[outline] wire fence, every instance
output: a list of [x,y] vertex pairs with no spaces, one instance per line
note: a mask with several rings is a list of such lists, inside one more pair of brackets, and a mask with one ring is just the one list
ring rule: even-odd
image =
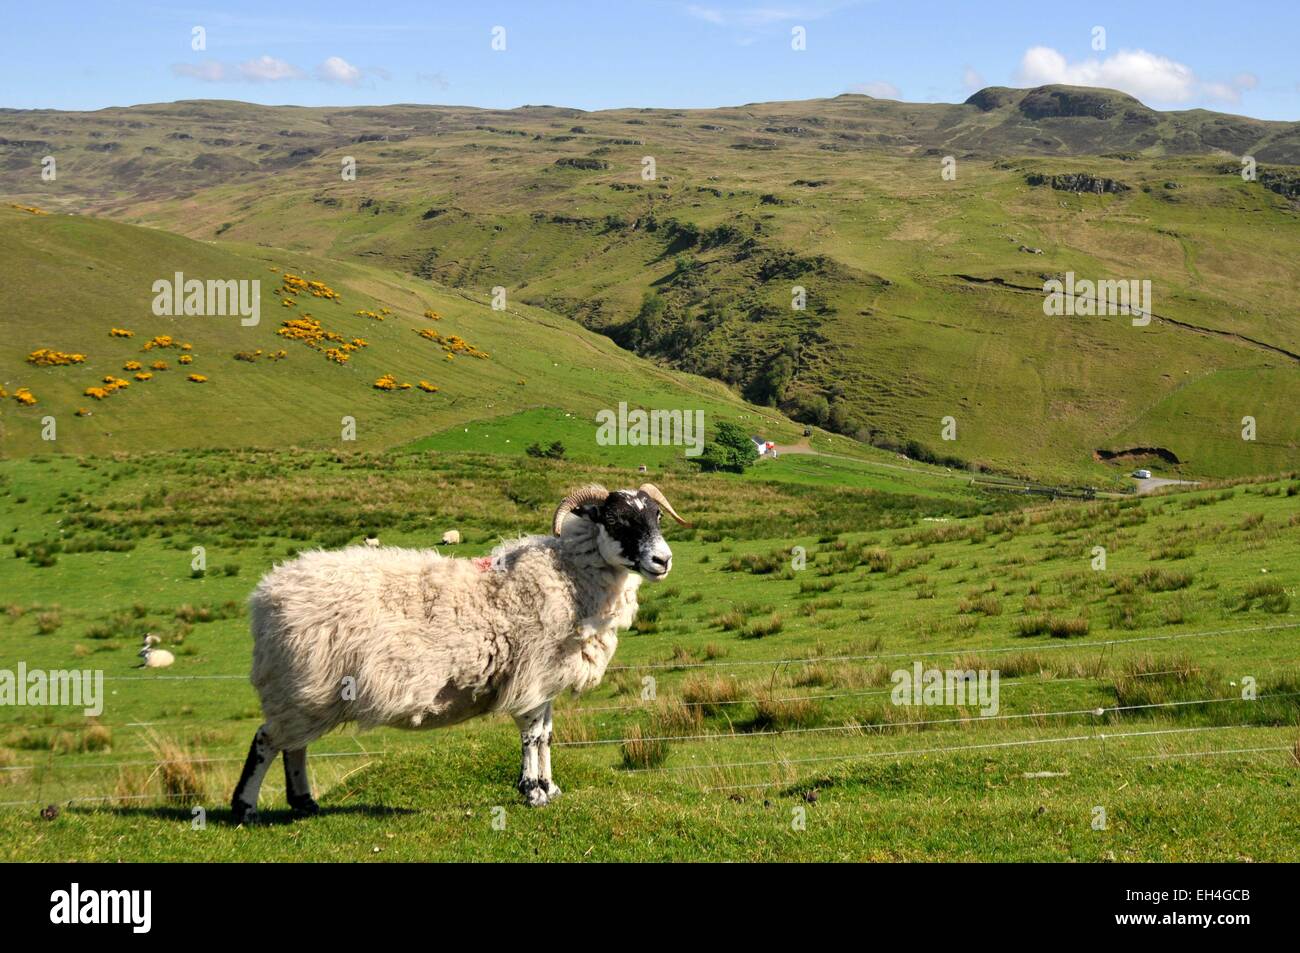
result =
[[[711,668],[866,661],[910,658],[945,657],[968,654],[975,655],[1000,654],[1029,651],[1026,647],[1015,646],[982,648],[975,646],[963,646],[933,651],[830,656],[812,656],[767,660],[735,660],[729,661],[644,663],[609,667],[606,671],[625,670]],[[1032,646],[1034,651],[1102,648],[1112,646],[1171,641],[1296,628],[1300,628],[1300,621],[1266,625],[1106,640],[1070,640],[1052,644]]]
[[[856,723],[751,731],[712,732],[555,741],[555,748],[588,748],[653,742],[698,743],[838,734],[874,735],[897,729],[1067,718],[1106,718],[1146,710],[1175,709],[1300,696],[1300,691],[1258,695],[1255,699],[1216,697],[1149,703],[870,723]],[[627,774],[662,774],[790,766],[885,757],[903,757],[1053,744],[1069,744],[1254,727],[1244,724],[1088,734],[923,748],[900,748],[843,754],[624,769]],[[632,671],[771,666],[774,672],[787,665],[993,655],[1031,651],[1019,646],[961,647],[920,652],[824,655],[771,659],[717,660],[706,662],[677,661],[610,666],[610,671]],[[52,755],[49,762],[4,766],[0,773],[41,772],[37,800],[0,801],[0,808],[38,805],[48,774],[66,770],[157,769],[174,764],[207,765],[240,763],[244,756],[96,761],[55,765]],[[1033,646],[1032,650],[1091,649],[1270,632],[1300,628],[1300,621],[1273,624]],[[680,702],[687,707],[713,708],[777,701],[815,701],[888,695],[893,688],[773,697],[760,696],[712,701]],[[1118,677],[1152,677],[1190,672],[1191,667],[1150,672],[1105,674],[1065,678],[1044,678],[1044,671],[1009,683],[1008,687],[1061,686]],[[1136,756],[1148,759],[1273,753],[1296,750],[1285,745],[1218,749],[1210,751]],[[148,794],[96,794],[69,798],[67,805],[163,800],[186,795]],[[247,679],[248,675],[142,675],[108,676],[111,681],[214,681]],[[362,749],[313,753],[312,759],[367,758],[382,760],[398,751]],[[576,714],[653,710],[653,698],[638,704],[607,706],[574,706],[565,713]],[[143,730],[176,724],[170,721],[90,723],[113,729]],[[775,780],[761,783],[705,787],[705,792],[777,786],[791,782]],[[239,721],[230,718],[205,721],[183,720],[183,726],[224,725],[240,728]]]
[[[921,652],[908,652],[844,655],[819,655],[773,659],[713,660],[702,662],[685,661],[645,662],[609,666],[606,671],[676,670],[694,668],[718,668],[767,666],[945,657],[967,654],[978,655],[1026,652],[1031,647],[1011,646],[955,646],[950,648]],[[1056,650],[1077,650],[1273,631],[1300,628],[1300,621],[1251,626],[1106,640],[1070,640],[1051,644],[1031,646],[1033,651]],[[250,674],[174,675],[127,675],[105,676],[105,681],[182,681],[205,680],[249,680]]]
[[[1051,744],[1067,744],[1099,741],[1103,742],[1145,737],[1195,733],[1251,727],[1248,725],[1204,726],[1175,729],[1162,729],[1132,732],[1100,733],[1041,739],[1021,739],[965,745],[898,749],[847,755],[837,755],[691,766],[680,766],[704,770],[718,770],[767,766],[787,766],[834,762],[849,762],[884,757],[903,757],[971,751],[1018,748]],[[792,782],[779,780],[746,784],[712,786],[704,788],[707,792],[788,785]],[[655,773],[668,770],[667,769],[641,769],[639,773]]]
[[818,726],[749,732],[707,733],[688,735],[666,735],[655,737],[630,737],[584,741],[554,742],[553,747],[581,747],[635,743],[686,741],[711,742],[715,741],[839,732],[860,733],[879,733],[896,728],[929,726],[947,724],[971,724],[1004,720],[1042,719],[1072,716],[1087,716],[1100,717],[1127,712],[1248,701],[1252,703],[1269,698],[1295,697],[1300,695],[1299,691],[1259,695],[1254,699],[1244,699],[1239,696],[1066,710],[1058,711],[963,716],[952,718],[828,726]]

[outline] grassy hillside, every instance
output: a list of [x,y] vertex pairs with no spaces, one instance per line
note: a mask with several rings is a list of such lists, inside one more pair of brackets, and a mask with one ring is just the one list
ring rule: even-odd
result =
[[[647,357],[727,384],[734,393],[874,444],[1046,479],[1108,483],[1128,464],[1096,462],[1097,451],[1161,448],[1165,476],[1207,477],[1276,471],[1294,464],[1300,449],[1300,418],[1284,410],[1300,398],[1300,326],[1297,322],[1296,126],[1202,112],[1159,113],[1113,91],[1046,87],[1039,90],[985,89],[960,106],[893,103],[859,96],[698,111],[622,110],[594,113],[550,107],[497,111],[415,106],[317,110],[206,101],[84,113],[0,113],[0,187],[17,199],[53,208],[89,209],[255,254],[259,243],[290,249],[292,256],[364,263],[361,272],[435,301],[439,284],[482,298],[500,285],[513,303],[564,315]],[[1150,280],[1154,317],[1149,328],[1133,328],[1127,317],[1044,317],[1043,281],[1072,271],[1080,278]],[[57,148],[66,174],[46,185],[22,170],[43,147]],[[1261,163],[1257,182],[1241,180],[1239,158],[1248,153]],[[1241,417],[1257,418],[1258,440],[1240,440]],[[941,439],[942,418],[957,420],[957,441]],[[956,179],[941,177],[941,159],[956,158]],[[806,289],[807,309],[791,309],[795,286]],[[355,181],[339,177],[349,156],[358,163]],[[655,180],[641,177],[647,155],[655,160]]]
[[[385,860],[402,859],[625,860],[1296,860],[1297,583],[1296,477],[1116,502],[1021,507],[953,483],[914,493],[720,476],[659,475],[667,494],[697,528],[669,530],[676,566],[668,582],[643,589],[643,609],[600,689],[557,710],[556,774],[566,796],[539,812],[517,803],[515,730],[505,719],[486,719],[431,734],[338,732],[313,746],[312,774],[325,814],[296,823],[282,809],[278,773],[266,785],[267,826],[232,829],[225,805],[259,715],[246,675],[250,648],[243,600],[261,572],[301,547],[342,545],[374,530],[386,544],[426,545],[452,525],[466,534],[457,554],[480,555],[501,535],[540,531],[559,491],[588,479],[622,483],[623,469],[463,453],[206,452],[138,454],[129,459],[56,455],[0,462],[0,531],[16,558],[0,559],[0,584],[10,604],[0,618],[6,657],[40,667],[104,670],[108,705],[96,720],[69,709],[0,708],[0,856],[7,860]],[[891,704],[891,672],[914,665],[1000,670],[1000,711],[984,718],[974,706]],[[158,632],[178,661],[163,673],[135,670],[134,650],[144,632]],[[192,571],[192,547],[206,547],[207,572]],[[1245,676],[1257,680],[1258,700],[1241,700]],[[207,809],[206,829],[192,828],[194,806]],[[1092,568],[1096,545],[1107,547],[1106,568]],[[791,563],[793,546],[806,548],[806,568]],[[49,803],[61,808],[53,821],[37,815]]]
[[[791,441],[797,430],[778,415],[747,406],[720,384],[653,366],[568,320],[524,305],[494,312],[486,298],[395,275],[383,268],[249,246],[192,241],[166,232],[80,216],[34,214],[0,207],[0,296],[6,345],[0,356],[0,385],[11,395],[26,387],[38,402],[27,407],[8,397],[0,405],[0,431],[6,456],[48,449],[79,453],[218,446],[320,446],[344,448],[343,417],[356,418],[355,447],[376,448],[530,409],[568,422],[560,435],[549,425],[515,433],[520,453],[531,442],[563,439],[577,455],[632,464],[682,460],[682,447],[597,447],[595,411],[628,406],[703,411],[710,431],[721,420],[734,420]],[[261,280],[261,321],[247,328],[235,316],[154,316],[152,282],[180,271],[187,277]],[[341,365],[324,353],[338,342],[322,341],[317,348],[278,334],[284,323],[307,315],[343,339],[368,341]],[[325,282],[340,300],[277,293],[286,272]],[[41,348],[85,356],[82,364],[34,366],[27,357]],[[460,338],[488,357],[448,350],[419,331]],[[109,375],[131,385],[98,401],[86,393]],[[373,386],[384,374],[415,387],[385,392]],[[56,418],[56,441],[42,440],[43,418]],[[158,335],[171,336],[176,346],[144,349]],[[510,452],[504,441],[473,448]],[[134,331],[130,338],[110,336],[113,328]],[[437,393],[420,391],[420,380],[438,387]],[[202,384],[187,380],[190,373],[207,377]],[[168,369],[151,370],[160,359]]]

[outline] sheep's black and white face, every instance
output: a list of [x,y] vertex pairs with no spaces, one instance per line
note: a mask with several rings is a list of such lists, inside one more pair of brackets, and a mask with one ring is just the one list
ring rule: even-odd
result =
[[671,569],[672,553],[662,536],[660,528],[661,513],[659,505],[642,491],[619,490],[612,492],[603,503],[585,505],[578,510],[579,514],[597,525],[599,551],[608,564],[636,571],[650,581],[661,581]]

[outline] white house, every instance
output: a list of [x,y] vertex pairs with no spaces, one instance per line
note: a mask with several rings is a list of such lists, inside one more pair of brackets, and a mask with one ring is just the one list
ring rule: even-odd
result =
[[760,436],[755,435],[750,437],[754,444],[759,456],[776,456],[774,442],[769,441]]

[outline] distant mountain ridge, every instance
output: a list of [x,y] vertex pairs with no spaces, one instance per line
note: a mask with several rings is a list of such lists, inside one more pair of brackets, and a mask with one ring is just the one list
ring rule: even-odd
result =
[[[192,100],[78,112],[0,109],[0,190],[23,191],[17,177],[56,145],[100,176],[111,175],[122,192],[151,194],[170,185],[153,172],[169,169],[172,195],[203,187],[235,175],[271,175],[345,145],[386,142],[475,130],[497,132],[499,123],[522,120],[618,121],[634,133],[637,124],[652,121],[696,122],[696,131],[732,137],[731,147],[769,152],[792,140],[810,139],[833,151],[884,151],[906,155],[945,151],[970,158],[1027,155],[1251,155],[1259,162],[1300,165],[1300,122],[1269,121],[1202,110],[1159,112],[1115,90],[1064,86],[1026,88],[987,87],[960,104],[903,103],[847,93],[834,98],[693,110],[643,108],[588,111],[554,106],[523,106],[507,110],[412,104],[360,107],[267,106],[223,100]],[[152,134],[165,124],[169,131],[156,143]]]

